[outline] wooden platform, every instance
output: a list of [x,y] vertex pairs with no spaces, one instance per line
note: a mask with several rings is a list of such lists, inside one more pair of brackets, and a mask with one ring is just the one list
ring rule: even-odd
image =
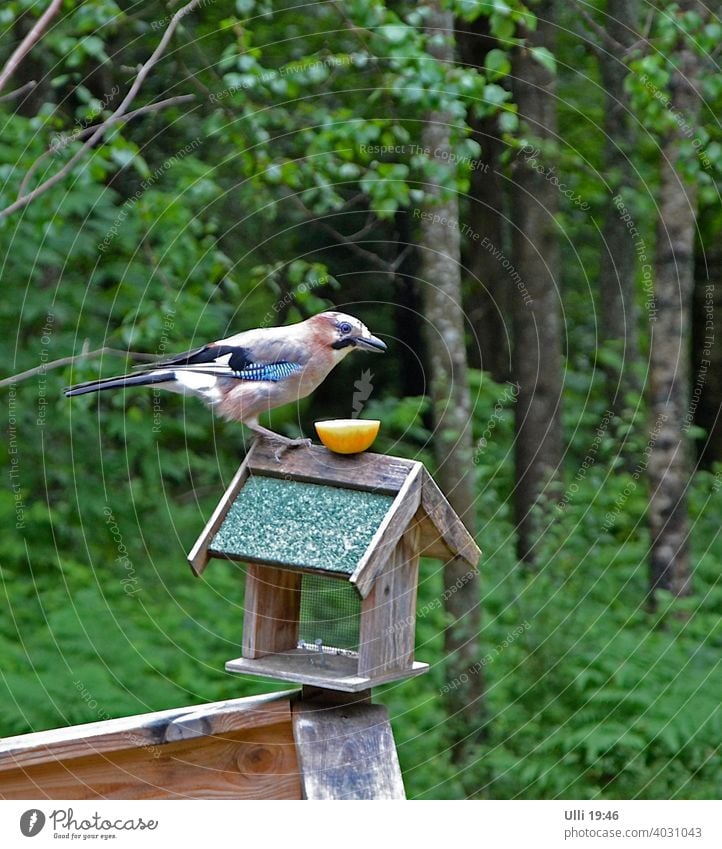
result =
[[326,701],[323,692],[302,700],[296,691],[194,706],[0,739],[0,799],[305,799],[404,799],[403,784],[385,707],[368,703],[368,693],[350,698],[350,702],[338,704],[339,694],[331,694],[335,701]]
[[428,664],[415,661],[410,669],[369,677],[358,675],[358,658],[331,654],[320,654],[299,649],[252,659],[242,657],[228,661],[225,665],[227,671],[264,677],[306,685],[321,687],[332,685],[334,689],[349,693],[357,693],[378,685],[422,674],[428,670]]

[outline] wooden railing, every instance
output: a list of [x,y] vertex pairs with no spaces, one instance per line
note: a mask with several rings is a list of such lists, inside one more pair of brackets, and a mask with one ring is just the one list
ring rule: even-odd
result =
[[346,698],[337,693],[292,691],[188,707],[0,739],[0,799],[183,799],[404,799],[403,784],[386,708],[370,704],[368,692]]

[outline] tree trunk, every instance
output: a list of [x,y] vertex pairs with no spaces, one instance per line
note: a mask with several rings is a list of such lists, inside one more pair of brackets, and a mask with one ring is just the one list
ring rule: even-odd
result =
[[[469,319],[479,343],[471,350],[470,363],[490,373],[496,382],[503,383],[511,378],[511,296],[513,284],[499,257],[504,255],[506,248],[503,202],[505,182],[502,178],[501,156],[505,148],[499,136],[497,116],[479,118],[472,113],[469,118],[473,139],[481,146],[481,152],[471,171],[468,204],[468,224],[473,234],[478,234],[463,253],[463,265],[471,274],[465,290]],[[460,57],[465,65],[483,70],[486,54],[500,45],[489,33],[488,17],[481,16],[472,23],[464,22],[459,37]]]
[[609,196],[602,231],[603,240],[599,276],[601,340],[620,363],[605,361],[603,365],[607,381],[608,407],[619,415],[627,404],[626,396],[641,391],[639,372],[638,311],[635,304],[635,282],[637,263],[634,241],[613,199],[623,190],[632,188],[638,183],[631,158],[637,133],[628,111],[628,98],[623,86],[629,70],[613,45],[630,46],[637,38],[640,14],[640,0],[608,0],[605,28],[610,40],[600,45],[599,60],[602,84],[606,94],[604,123],[605,151],[603,173],[609,189]]
[[[423,396],[427,391],[426,376],[423,364],[426,362],[425,339],[422,322],[417,319],[423,314],[422,294],[418,274],[418,256],[412,252],[397,271],[395,281],[394,327],[398,345],[398,368],[400,380],[400,391],[402,396]],[[399,236],[399,250],[414,242],[416,222],[407,214],[399,214],[398,218]]]
[[[685,426],[692,422],[706,432],[698,441],[698,458],[700,466],[710,469],[715,462],[722,462],[722,333],[715,332],[716,318],[722,310],[722,247],[717,242],[713,229],[707,240],[703,240],[703,244],[710,244],[711,248],[697,257],[696,265],[692,331],[694,367],[691,388],[691,399]],[[712,227],[716,228],[717,208],[712,206],[709,211]],[[709,229],[700,222],[700,229]]]
[[[692,591],[688,540],[689,531],[686,490],[692,474],[691,453],[686,434],[685,422],[689,408],[690,353],[689,329],[694,279],[694,244],[697,194],[696,181],[689,181],[681,174],[683,130],[677,122],[662,143],[655,277],[656,321],[652,324],[650,377],[652,426],[648,470],[650,481],[649,519],[651,534],[650,567],[650,586],[652,594],[662,587],[676,596],[688,595]],[[700,74],[700,60],[685,43],[681,43],[669,61],[676,65],[670,81],[671,113],[684,116],[689,125],[696,126],[701,106],[695,83]],[[686,5],[704,13],[697,2]]]
[[[434,451],[438,469],[438,483],[472,534],[476,531],[473,449],[471,423],[472,407],[467,375],[464,313],[461,301],[460,242],[458,198],[455,193],[442,197],[442,185],[430,185],[427,189],[419,227],[420,272],[427,329],[427,348],[434,421]],[[455,761],[464,760],[466,746],[478,742],[484,723],[483,701],[485,684],[481,673],[473,670],[479,658],[480,602],[479,576],[458,558],[446,564],[444,573],[446,610],[451,616],[445,634],[446,670],[450,683],[456,683],[446,693]],[[447,114],[435,112],[428,115],[422,135],[422,146],[433,151],[442,162],[441,151],[451,151],[449,127],[454,120]],[[453,62],[453,15],[441,10],[441,2],[434,2],[428,23],[429,31],[444,34],[444,41],[433,45],[433,55],[442,61]],[[449,171],[448,186],[454,179]]]
[[[513,267],[519,279],[513,298],[513,373],[519,388],[516,404],[515,509],[518,557],[530,566],[535,565],[535,545],[555,496],[553,483],[557,478],[562,458],[561,399],[562,329],[557,275],[560,267],[559,237],[555,216],[559,208],[559,190],[554,184],[553,159],[548,161],[542,150],[543,143],[556,137],[555,76],[522,47],[515,51],[513,59],[513,91],[520,117],[533,141],[520,151],[512,166],[513,248]],[[552,16],[553,2],[543,0],[532,9],[538,16],[538,30],[526,33],[528,45],[545,47],[554,53],[554,29],[548,22]]]

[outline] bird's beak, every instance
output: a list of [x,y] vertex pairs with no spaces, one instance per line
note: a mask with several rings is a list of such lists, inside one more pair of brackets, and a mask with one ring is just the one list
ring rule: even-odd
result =
[[360,336],[356,337],[355,342],[356,346],[375,352],[385,352],[387,349],[387,345],[381,340],[374,336],[370,335],[368,336]]

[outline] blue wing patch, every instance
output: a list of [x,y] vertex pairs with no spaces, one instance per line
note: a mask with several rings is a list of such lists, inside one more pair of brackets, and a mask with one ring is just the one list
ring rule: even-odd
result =
[[288,362],[278,362],[274,363],[249,363],[241,369],[233,370],[232,374],[234,378],[242,380],[255,381],[263,381],[278,382],[284,380],[303,368],[301,365]]

